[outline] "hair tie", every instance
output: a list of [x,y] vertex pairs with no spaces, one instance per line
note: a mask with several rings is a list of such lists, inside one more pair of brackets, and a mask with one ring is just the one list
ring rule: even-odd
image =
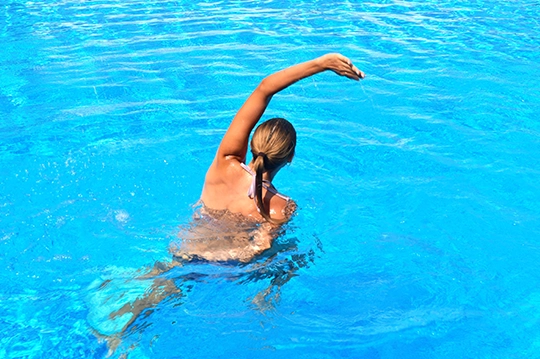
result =
[[256,156],[257,157],[262,156],[263,158],[267,158],[267,155],[263,152],[258,152]]

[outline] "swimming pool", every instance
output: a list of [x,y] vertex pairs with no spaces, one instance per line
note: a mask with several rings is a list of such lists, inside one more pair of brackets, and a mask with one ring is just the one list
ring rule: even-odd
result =
[[539,33],[538,2],[455,1],[305,2],[271,1],[254,2],[106,1],[6,2],[0,9],[2,50],[0,78],[0,263],[1,267],[0,358],[105,358],[108,347],[93,334],[108,311],[92,284],[109,279],[118,285],[116,297],[132,290],[129,284],[139,269],[170,258],[167,248],[181,226],[189,222],[208,165],[232,116],[262,77],[285,66],[336,50],[351,58],[368,77],[358,84],[325,74],[301,82],[275,97],[266,114],[288,118],[296,125],[299,137],[295,161],[276,178],[276,187],[296,200],[301,209],[280,240],[281,253],[245,266],[187,266],[178,275],[183,296],[171,296],[147,316],[139,318],[113,357],[129,352],[129,358],[283,358],[535,358],[540,349],[539,280],[540,165]]

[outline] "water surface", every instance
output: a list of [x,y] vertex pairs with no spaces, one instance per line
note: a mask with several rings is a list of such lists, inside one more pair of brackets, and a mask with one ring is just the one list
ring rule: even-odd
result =
[[295,124],[299,136],[296,160],[275,179],[278,189],[296,200],[300,209],[279,243],[283,251],[245,266],[194,266],[177,273],[183,295],[164,302],[132,328],[115,355],[128,352],[130,358],[255,357],[472,358],[535,358],[539,344],[539,216],[540,89],[537,3],[530,1],[503,3],[492,1],[252,2],[104,1],[7,2],[0,10],[2,54],[0,61],[0,259],[1,301],[0,358],[106,357],[107,347],[93,335],[96,305],[90,300],[93,282],[108,279],[129,283],[139,269],[170,258],[167,248],[181,226],[189,222],[200,193],[205,171],[231,118],[262,77],[286,66],[330,52],[342,52],[367,74],[366,80],[357,84],[327,72],[299,83],[273,98],[266,117],[283,116]]

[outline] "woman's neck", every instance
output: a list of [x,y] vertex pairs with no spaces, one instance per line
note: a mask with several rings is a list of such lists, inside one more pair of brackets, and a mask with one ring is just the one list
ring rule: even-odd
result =
[[[272,171],[269,171],[263,172],[262,179],[269,182],[272,182],[273,179],[279,170],[279,168]],[[254,168],[253,167],[253,162],[250,162],[248,166],[249,166],[252,171],[255,172]]]

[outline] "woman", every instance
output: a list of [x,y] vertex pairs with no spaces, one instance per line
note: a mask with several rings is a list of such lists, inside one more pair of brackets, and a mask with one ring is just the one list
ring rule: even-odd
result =
[[[245,165],[249,135],[263,114],[273,95],[302,79],[330,69],[339,75],[355,80],[364,79],[364,73],[357,69],[349,59],[339,54],[328,54],[316,59],[287,68],[263,79],[235,116],[222,141],[213,162],[207,172],[201,199],[202,204],[192,223],[178,234],[181,240],[172,250],[175,260],[167,263],[157,262],[149,272],[127,283],[131,292],[139,293],[135,299],[109,314],[97,313],[94,320],[97,335],[106,339],[111,353],[119,345],[123,334],[140,314],[155,307],[167,297],[183,295],[175,281],[181,282],[195,276],[191,274],[185,278],[166,274],[171,270],[195,259],[214,262],[228,262],[232,261],[249,262],[255,257],[270,248],[281,224],[289,220],[295,209],[294,202],[279,193],[272,184],[272,180],[279,170],[293,159],[296,142],[296,133],[292,125],[284,119],[276,118],[262,123],[254,132],[251,143],[252,161]],[[257,296],[267,296],[274,286],[282,287],[293,275],[293,269],[286,267],[274,275],[270,287]],[[100,284],[98,280],[92,291],[96,291],[99,301],[99,293],[110,290],[121,297],[127,296],[109,279]],[[130,289],[140,283],[142,290]],[[272,277],[265,268],[265,277]]]
[[[214,227],[204,229],[205,225],[188,233],[182,233],[183,241],[173,252],[177,258],[189,259],[196,258],[212,261],[240,260],[245,263],[271,246],[277,225],[289,221],[296,205],[287,197],[279,193],[272,184],[272,180],[281,168],[292,161],[295,152],[296,134],[294,127],[285,119],[275,118],[262,123],[254,132],[251,143],[252,162],[245,164],[249,136],[265,111],[273,95],[302,79],[330,69],[337,74],[355,80],[364,79],[364,73],[355,67],[349,59],[340,54],[328,54],[313,60],[292,66],[269,76],[262,80],[237,113],[222,140],[213,162],[207,172],[201,198],[202,206],[200,214],[204,219],[219,217],[219,222],[224,223],[226,218],[236,214],[236,220],[254,221],[262,224],[254,231],[230,231],[238,234],[229,236],[222,236],[218,239],[213,236],[207,236],[208,232],[224,232]],[[227,218],[228,225],[232,222]],[[200,234],[201,230],[207,234]]]

